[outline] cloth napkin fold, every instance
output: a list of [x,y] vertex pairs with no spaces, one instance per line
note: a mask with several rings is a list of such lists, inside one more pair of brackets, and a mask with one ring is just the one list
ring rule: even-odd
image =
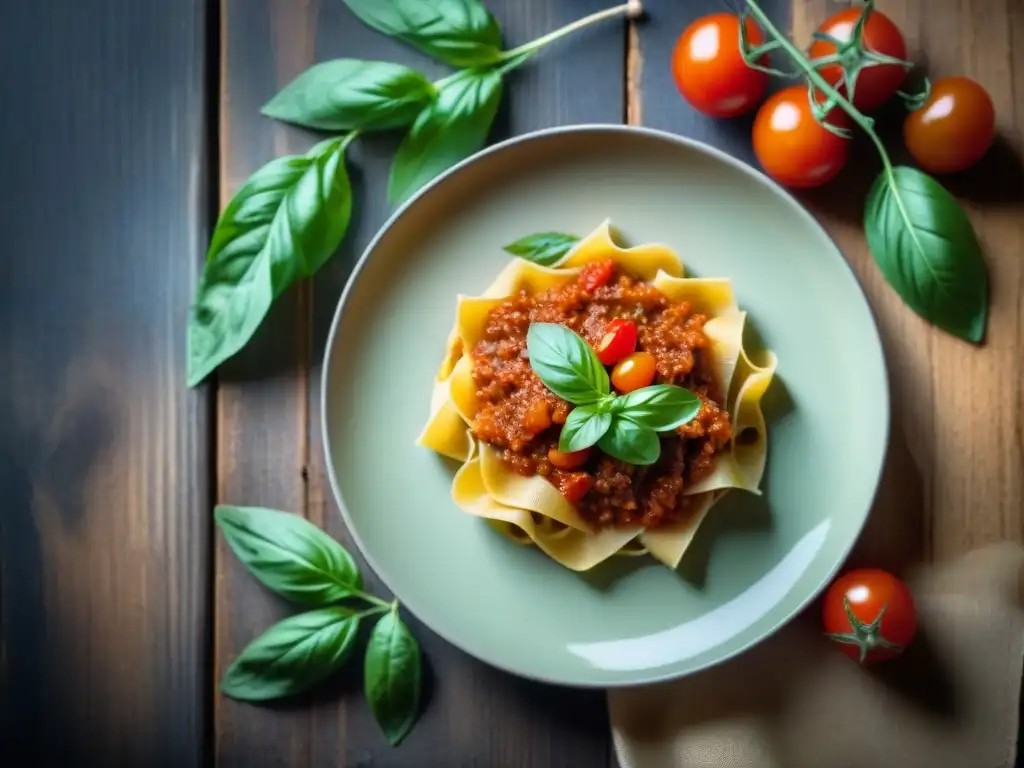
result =
[[617,755],[622,768],[1013,768],[1016,758],[1022,666],[1024,659],[1024,549],[1009,542],[978,549],[956,560],[920,568],[907,579],[916,599],[919,621],[918,635],[901,658],[864,670],[823,638],[817,604],[761,644],[722,665],[671,683],[609,691],[610,718]]

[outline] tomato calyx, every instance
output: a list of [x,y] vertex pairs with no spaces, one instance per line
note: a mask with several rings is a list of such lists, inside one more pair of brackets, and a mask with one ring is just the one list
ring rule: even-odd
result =
[[880,648],[898,651],[903,651],[903,646],[887,640],[881,633],[881,623],[888,604],[883,605],[874,620],[869,623],[865,623],[855,615],[848,598],[844,595],[843,602],[847,617],[851,627],[852,632],[836,633],[825,633],[826,637],[836,642],[858,646],[859,650],[859,663],[864,664],[870,651]]
[[811,59],[810,63],[817,69],[827,66],[838,66],[842,73],[840,80],[833,85],[837,89],[844,88],[849,102],[855,102],[855,89],[859,75],[866,68],[884,65],[900,66],[907,70],[914,68],[912,62],[875,51],[866,47],[864,40],[864,30],[870,16],[874,9],[874,0],[866,0],[848,40],[842,40],[832,35],[819,31],[813,32],[812,39],[835,46],[835,53]]

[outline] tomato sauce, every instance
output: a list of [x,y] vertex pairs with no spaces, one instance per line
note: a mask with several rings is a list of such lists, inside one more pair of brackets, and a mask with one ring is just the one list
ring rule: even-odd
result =
[[[730,416],[723,407],[724,396],[710,366],[709,341],[703,330],[707,316],[692,312],[688,302],[672,302],[657,289],[616,271],[604,285],[589,291],[576,280],[533,297],[524,292],[503,302],[489,313],[483,338],[470,351],[479,406],[474,429],[475,437],[500,449],[502,458],[511,469],[526,476],[541,474],[556,486],[590,522],[600,527],[640,525],[651,529],[686,516],[692,497],[682,496],[685,488],[714,470],[715,455],[727,445],[731,434]],[[616,318],[631,319],[638,327],[637,349],[653,354],[657,362],[655,383],[674,384],[691,390],[704,401],[697,417],[661,441],[661,457],[653,466],[629,465],[592,448],[586,465],[568,472],[554,467],[548,457],[549,450],[557,445],[560,430],[573,406],[548,391],[530,368],[526,344],[527,330],[534,321],[566,325],[593,346],[601,339],[609,322]]]

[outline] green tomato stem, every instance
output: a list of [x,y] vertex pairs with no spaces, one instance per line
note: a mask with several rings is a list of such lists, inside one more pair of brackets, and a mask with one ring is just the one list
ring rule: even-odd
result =
[[499,60],[504,61],[535,51],[571,33],[590,25],[607,19],[626,14],[630,18],[638,18],[642,12],[641,2],[637,0],[631,0],[629,2],[591,14],[534,40],[502,53]]
[[883,143],[874,129],[870,120],[854,107],[852,103],[828,83],[815,68],[808,58],[777,28],[754,0],[745,0],[752,15],[761,26],[765,34],[777,40],[796,65],[805,73],[811,82],[831,100],[843,109],[860,128],[871,138],[879,153],[890,184],[894,185],[893,166]]

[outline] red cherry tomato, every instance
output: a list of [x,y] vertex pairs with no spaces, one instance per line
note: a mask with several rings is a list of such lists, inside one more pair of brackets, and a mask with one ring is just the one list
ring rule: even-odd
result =
[[[844,166],[848,157],[848,140],[833,134],[816,121],[812,112],[807,88],[801,85],[794,85],[781,90],[770,97],[759,110],[753,126],[753,147],[755,154],[766,173],[784,185],[797,188],[805,188],[819,186],[832,179]],[[847,116],[836,108],[831,111],[828,118],[831,124],[846,127],[849,123]]]
[[618,318],[612,320],[606,327],[604,334],[595,346],[595,351],[601,363],[607,366],[614,364],[634,351],[636,345],[638,332],[636,324],[632,321],[627,319]]
[[563,496],[572,504],[576,504],[590,491],[594,484],[594,478],[590,475],[584,472],[573,472],[570,474],[563,476],[560,482],[560,489]]
[[[908,73],[905,67],[895,64],[874,64],[860,69],[855,82],[853,103],[861,111],[870,111],[879,107],[891,98],[899,88]],[[863,30],[862,45],[866,50],[898,59],[906,59],[907,53],[904,37],[894,22],[883,13],[873,10],[868,17]],[[850,41],[861,12],[859,8],[851,8],[836,13],[819,26],[817,31],[845,43]],[[837,48],[833,43],[815,40],[811,46],[809,53],[811,60],[837,53]],[[839,63],[819,67],[819,73],[834,87],[843,76],[843,69]],[[856,53],[851,51],[849,55],[856,57]],[[845,94],[845,87],[839,89]]]
[[614,261],[610,259],[597,262],[593,262],[585,266],[578,279],[581,286],[587,293],[592,293],[602,286],[607,284],[611,278],[614,270]]
[[565,453],[560,451],[556,448],[551,448],[548,453],[548,459],[555,468],[565,471],[569,471],[577,469],[586,463],[590,454],[590,448],[585,448],[578,451]]
[[[675,81],[680,92],[695,109],[711,117],[733,117],[751,110],[763,96],[768,85],[768,74],[748,67],[741,54],[739,17],[731,13],[716,13],[697,19],[685,29],[674,48],[672,66]],[[749,17],[746,21],[747,38],[753,47],[764,42],[763,33]],[[763,56],[758,62],[767,63],[767,56]]]
[[[847,572],[834,581],[826,593],[823,608],[823,620],[826,636],[835,641],[847,655],[863,664],[870,664],[898,656],[916,635],[917,617],[913,598],[907,586],[895,576],[878,569],[860,569]],[[847,602],[854,619],[852,623],[847,611]]]
[[932,85],[929,97],[922,107],[911,112],[904,123],[904,140],[912,155],[921,168],[932,173],[949,173],[964,170],[979,160],[990,149],[995,137],[995,109],[990,96],[980,84],[970,78],[959,76],[938,79]]
[[656,371],[656,359],[651,353],[640,351],[631,354],[616,364],[611,373],[611,383],[619,392],[627,393],[650,385],[654,379]]

